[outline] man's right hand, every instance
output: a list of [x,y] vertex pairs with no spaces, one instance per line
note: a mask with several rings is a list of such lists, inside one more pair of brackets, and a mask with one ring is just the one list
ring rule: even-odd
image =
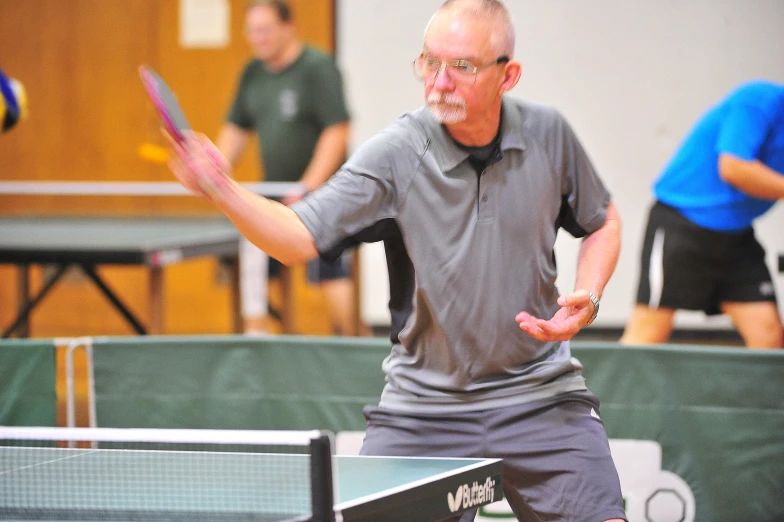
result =
[[169,166],[175,176],[186,189],[215,203],[219,201],[226,188],[232,181],[231,177],[232,171],[229,161],[205,135],[190,132],[185,134],[185,141],[177,142],[167,134],[172,150]]

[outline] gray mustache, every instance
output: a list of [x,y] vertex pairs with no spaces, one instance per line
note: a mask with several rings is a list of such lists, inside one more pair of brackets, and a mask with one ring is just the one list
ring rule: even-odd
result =
[[445,104],[463,106],[465,105],[465,101],[460,97],[450,93],[432,93],[427,99],[427,103],[441,103]]

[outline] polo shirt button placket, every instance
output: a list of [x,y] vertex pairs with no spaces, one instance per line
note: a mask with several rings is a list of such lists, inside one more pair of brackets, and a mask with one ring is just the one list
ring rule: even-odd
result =
[[479,190],[477,194],[477,199],[476,201],[478,213],[478,218],[481,222],[487,219],[487,213],[486,204],[489,199],[487,191],[488,190],[485,175],[489,170],[489,167],[485,167],[481,172],[479,176]]
[[[486,192],[481,192],[481,190],[480,189],[479,197],[479,201],[482,203],[486,203],[488,199],[488,196]],[[480,180],[480,188],[482,184],[481,182],[482,178],[488,170],[486,166],[482,171],[479,178]]]

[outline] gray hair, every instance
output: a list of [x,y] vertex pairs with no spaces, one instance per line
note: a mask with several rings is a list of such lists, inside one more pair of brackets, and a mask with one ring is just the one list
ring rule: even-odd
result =
[[515,44],[515,31],[512,16],[502,2],[498,0],[445,0],[433,16],[443,11],[448,10],[460,11],[473,16],[493,21],[498,26],[499,30],[491,35],[491,42],[500,55],[513,57]]

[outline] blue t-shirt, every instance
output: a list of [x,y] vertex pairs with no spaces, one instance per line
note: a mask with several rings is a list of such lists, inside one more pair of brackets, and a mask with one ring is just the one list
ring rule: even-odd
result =
[[758,160],[784,176],[784,85],[763,81],[754,81],[739,86],[700,118],[681,145],[654,185],[654,194],[659,201],[676,208],[688,219],[705,228],[724,231],[735,231],[749,228],[753,221],[772,207],[776,200],[765,200],[748,195],[722,180],[718,171],[718,157],[724,153],[746,160]]

